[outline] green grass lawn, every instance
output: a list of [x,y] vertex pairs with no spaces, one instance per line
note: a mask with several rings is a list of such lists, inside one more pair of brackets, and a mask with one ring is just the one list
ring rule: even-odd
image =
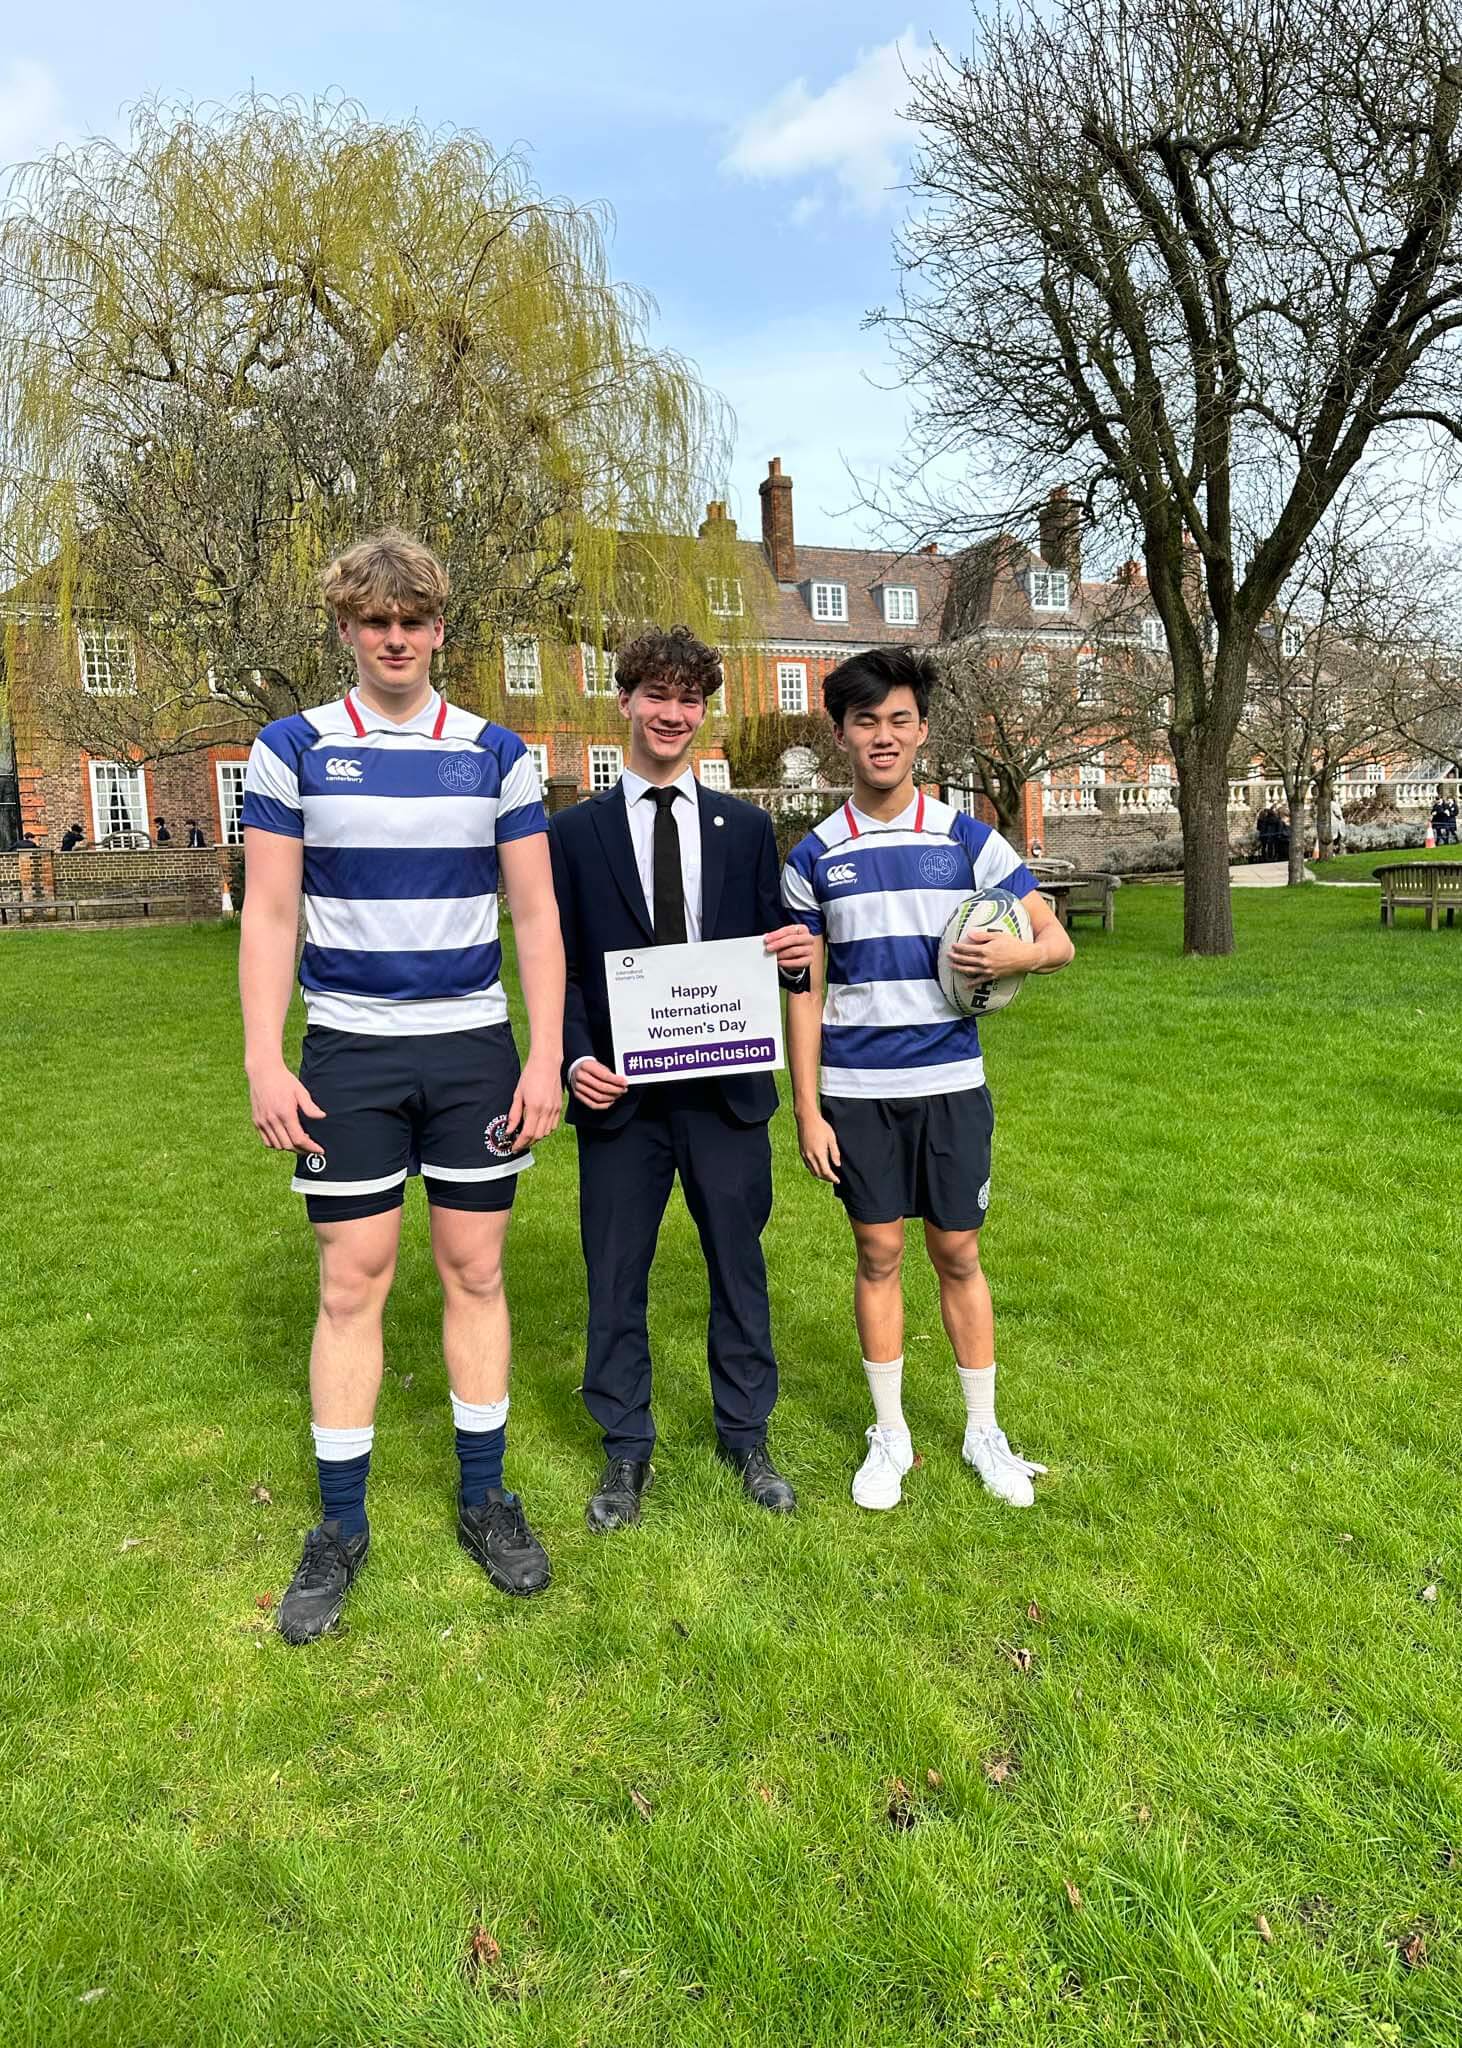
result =
[[454,1543],[452,1440],[419,1188],[411,1192],[372,1480],[373,1553],[340,1635],[302,1653],[280,1643],[270,1614],[316,1508],[304,1381],[314,1261],[288,1166],[253,1139],[240,1071],[232,930],[16,933],[0,942],[6,1304],[0,1679],[5,1735],[0,2040],[8,2044],[391,2044],[391,2048],[718,2048],[754,2044],[1337,2048],[1456,2043],[1462,2031],[1462,1697],[1456,1169],[1462,933],[1383,932],[1357,892],[1238,893],[1236,957],[1183,962],[1175,890],[1124,891],[1113,936],[1083,933],[1072,970],[1027,992],[986,1034],[1000,1119],[987,1257],[999,1313],[1003,1419],[1014,1443],[1052,1467],[1031,1513],[1001,1509],[959,1463],[961,1406],[928,1272],[911,1260],[907,1397],[922,1464],[896,1514],[860,1515],[847,1497],[866,1419],[841,1211],[796,1163],[789,1117],[776,1122],[778,1205],[767,1241],[784,1388],[772,1442],[803,1498],[794,1522],[758,1515],[713,1459],[702,1343],[705,1289],[687,1216],[671,1209],[654,1281],[660,1476],[642,1530],[595,1540],[581,1522],[597,1449],[577,1395],[583,1315],[571,1136],[552,1139],[522,1189],[509,1257],[517,1350],[509,1468],[555,1558],[555,1585],[533,1604],[498,1598]]
[[1345,854],[1323,861],[1312,861],[1308,864],[1317,881],[1373,881],[1375,868],[1382,866],[1438,861],[1462,863],[1462,848],[1451,846],[1430,848],[1418,847]]

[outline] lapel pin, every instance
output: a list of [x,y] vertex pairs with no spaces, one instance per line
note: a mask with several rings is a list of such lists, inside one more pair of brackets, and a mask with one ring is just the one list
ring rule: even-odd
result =
[[724,826],[724,816],[715,813],[713,821],[716,826]]

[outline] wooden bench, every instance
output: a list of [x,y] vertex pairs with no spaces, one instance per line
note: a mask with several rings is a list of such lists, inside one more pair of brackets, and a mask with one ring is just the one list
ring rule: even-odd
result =
[[201,919],[210,914],[199,900],[180,895],[137,897],[110,897],[87,899],[58,898],[0,902],[0,925],[96,923],[140,919],[155,919],[173,916]]
[[1394,925],[1396,908],[1406,904],[1426,908],[1428,930],[1438,930],[1440,910],[1445,906],[1447,926],[1453,926],[1456,905],[1462,904],[1462,862],[1413,862],[1376,868],[1373,872],[1382,889],[1381,922],[1383,927]]
[[1051,900],[1058,919],[1064,928],[1069,930],[1077,916],[1089,914],[1100,917],[1103,931],[1111,932],[1114,928],[1114,899],[1116,890],[1121,886],[1119,876],[1108,874],[1072,875],[1068,878],[1038,877],[1040,892]]

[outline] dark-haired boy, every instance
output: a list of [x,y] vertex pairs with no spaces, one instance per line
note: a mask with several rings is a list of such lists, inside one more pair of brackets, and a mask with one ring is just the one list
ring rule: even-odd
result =
[[978,1248],[990,1196],[993,1114],[975,1022],[950,1008],[936,978],[939,940],[952,910],[971,894],[999,886],[1021,898],[1032,925],[1032,941],[986,932],[959,941],[954,964],[984,980],[1012,972],[1052,972],[1072,959],[1072,946],[1018,855],[994,829],[915,787],[914,770],[937,672],[927,656],[896,648],[855,655],[826,677],[823,700],[852,769],[853,797],[795,847],[783,872],[783,901],[815,937],[810,991],[788,1005],[788,1047],[801,1156],[811,1173],[834,1184],[847,1210],[857,1246],[854,1307],[874,1413],[866,1456],[852,1484],[855,1503],[874,1510],[895,1506],[915,1454],[902,1408],[904,1223],[920,1217],[967,1409],[963,1454],[990,1491],[1015,1506],[1033,1502],[1032,1475],[1045,1469],[1014,1454],[996,1420],[993,1311]]
[[618,655],[618,707],[628,726],[629,761],[614,787],[553,817],[550,832],[554,877],[566,951],[565,1064],[579,1149],[581,1234],[590,1296],[583,1397],[603,1435],[606,1464],[586,1511],[596,1533],[637,1522],[653,1470],[652,1370],[647,1328],[648,1279],[663,1214],[677,1173],[700,1239],[709,1278],[708,1360],[720,1454],[738,1471],[749,1499],[771,1512],[792,1512],[796,1496],[771,1461],[765,1438],[778,1384],[760,1239],[773,1199],[768,1124],[779,1099],[771,1073],[747,1073],[633,1086],[614,1071],[604,952],[764,935],[766,949],[788,974],[804,968],[813,946],[802,924],[783,921],[771,820],[764,811],[698,783],[690,766],[695,739],[722,679],[719,656],[683,627],[644,633]]

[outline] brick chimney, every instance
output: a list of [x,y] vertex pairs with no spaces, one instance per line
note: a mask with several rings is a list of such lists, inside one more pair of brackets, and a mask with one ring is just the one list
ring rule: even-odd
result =
[[737,523],[728,517],[726,501],[709,501],[706,508],[706,517],[698,529],[698,538],[704,540],[709,537],[734,541],[737,535]]
[[1081,575],[1080,510],[1071,500],[1065,487],[1057,487],[1051,491],[1039,515],[1040,554],[1047,566],[1066,571],[1073,587],[1079,584]]
[[797,581],[793,522],[792,479],[782,473],[781,458],[771,458],[768,474],[759,487],[762,509],[762,530],[763,544],[773,576],[778,583],[791,584]]

